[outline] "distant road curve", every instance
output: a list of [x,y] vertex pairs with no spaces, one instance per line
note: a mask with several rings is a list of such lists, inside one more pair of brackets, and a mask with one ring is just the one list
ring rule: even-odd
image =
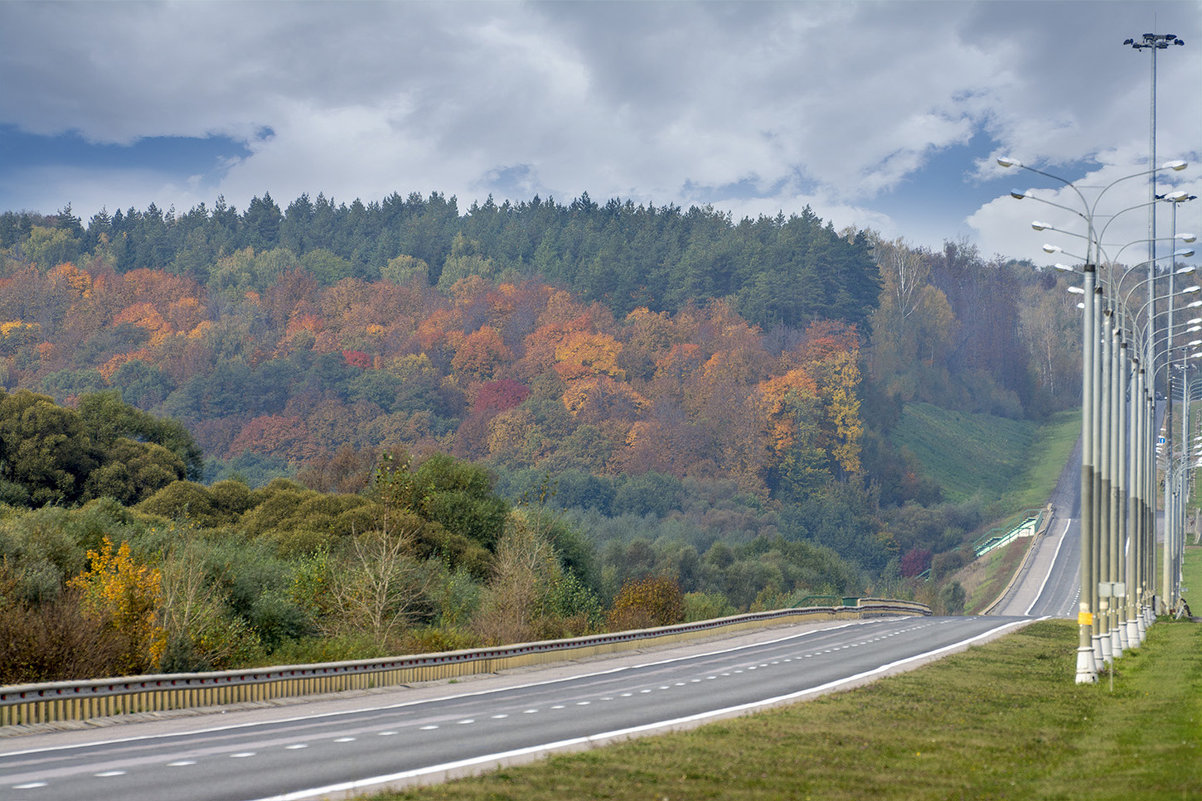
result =
[[1063,470],[1050,499],[1055,514],[1046,531],[1034,544],[1023,569],[1012,587],[993,609],[993,615],[1025,615],[1076,618],[1080,589],[1080,527],[1079,523],[1081,446],[1079,441]]
[[344,798],[385,788],[432,782],[536,758],[553,751],[578,750],[614,740],[692,726],[861,684],[923,663],[1027,624],[1031,617],[886,618],[852,622],[797,624],[721,640],[464,681],[395,689],[334,700],[24,736],[0,742],[0,797],[8,801],[77,801],[84,798],[109,798],[127,801],[251,801]]

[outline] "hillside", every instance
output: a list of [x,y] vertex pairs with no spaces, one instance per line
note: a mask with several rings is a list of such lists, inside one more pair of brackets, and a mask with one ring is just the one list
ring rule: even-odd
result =
[[[937,254],[859,232],[836,233],[812,215],[735,222],[704,209],[648,209],[615,202],[474,207],[462,216],[442,197],[395,199],[376,207],[300,198],[282,212],[266,195],[241,214],[222,205],[166,215],[156,209],[98,215],[85,226],[71,215],[0,214],[0,380],[52,420],[70,418],[69,409],[126,408],[187,432],[184,473],[146,472],[137,431],[103,481],[72,460],[81,448],[44,449],[49,469],[9,475],[0,546],[10,556],[7,598],[45,625],[58,599],[102,580],[83,571],[161,571],[163,583],[201,575],[215,590],[201,619],[187,617],[177,648],[151,662],[229,664],[261,658],[373,653],[384,647],[436,647],[600,626],[627,589],[652,605],[645,581],[669,581],[681,600],[655,613],[691,616],[784,605],[807,595],[863,590],[900,595],[929,592],[915,577],[937,562],[950,566],[969,534],[1002,512],[995,497],[972,488],[997,484],[1038,417],[1073,398],[1037,380],[1074,369],[1058,327],[1072,312],[1061,309],[1056,279],[1013,264],[989,263],[956,244]],[[392,608],[398,624],[345,629],[348,611],[321,606],[319,576],[360,575],[384,541],[397,545],[421,603]],[[504,632],[489,604],[524,585],[544,588],[525,597],[520,630]],[[396,476],[428,475],[430,491],[390,508],[379,488]],[[524,554],[538,562],[542,584],[504,571]],[[398,509],[421,520],[401,543],[393,526]],[[960,443],[1012,431],[1007,448]],[[493,508],[488,525],[456,508]],[[54,484],[56,474],[71,477],[73,490]]]

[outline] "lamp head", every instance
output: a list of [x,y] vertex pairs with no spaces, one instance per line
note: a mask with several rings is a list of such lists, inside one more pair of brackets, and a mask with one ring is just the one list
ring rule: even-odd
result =
[[1031,226],[1034,230],[1039,231],[1047,230],[1053,228],[1051,224],[1039,221],[1032,221]]
[[1021,163],[1015,159],[1003,156],[996,159],[997,163],[1004,168],[1008,168],[1016,166],[1021,166]]
[[1173,160],[1164,163],[1161,169],[1169,169],[1175,171],[1183,171],[1189,164],[1183,160]]
[[1063,252],[1061,247],[1050,244],[1043,244],[1042,250],[1046,253],[1050,254]]

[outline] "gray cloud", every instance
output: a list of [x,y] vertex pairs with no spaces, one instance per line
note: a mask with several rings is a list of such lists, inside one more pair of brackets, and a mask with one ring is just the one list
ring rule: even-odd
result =
[[[20,204],[62,202],[186,207],[221,192],[241,207],[266,190],[282,201],[306,192],[372,200],[392,191],[442,191],[464,200],[552,194],[563,201],[587,190],[595,199],[617,196],[654,204],[703,202],[741,214],[793,212],[808,204],[837,225],[873,226],[892,236],[934,240],[971,220],[986,252],[1008,249],[1009,208],[967,199],[962,219],[931,220],[928,231],[903,232],[875,202],[885,194],[922,179],[931,156],[982,134],[1026,161],[1067,165],[1089,158],[1122,169],[1147,156],[1148,55],[1123,51],[1121,40],[1149,28],[1153,11],[1191,43],[1161,57],[1161,152],[1197,153],[1202,122],[1194,78],[1202,73],[1201,4],[1195,0],[1168,2],[903,2],[495,3],[356,2],[0,3],[0,122],[45,135],[73,129],[95,142],[132,143],[146,137],[220,135],[247,142],[250,154],[205,176],[44,171],[22,173],[17,181],[52,181]],[[978,178],[993,178],[997,168],[982,158]],[[105,185],[122,196],[103,201]]]

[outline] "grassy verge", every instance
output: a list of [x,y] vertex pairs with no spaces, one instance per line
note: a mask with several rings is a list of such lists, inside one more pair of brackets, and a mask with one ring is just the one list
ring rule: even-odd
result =
[[1028,549],[1034,543],[1029,537],[1016,540],[1003,548],[996,549],[958,571],[955,577],[966,591],[965,614],[980,614],[1000,596],[1021,565]]
[[1202,546],[1187,546],[1184,555],[1182,581],[1182,595],[1190,605],[1194,615],[1202,617]]
[[1080,412],[1066,412],[1054,416],[1045,424],[947,410],[928,404],[908,404],[894,436],[895,443],[907,449],[916,457],[925,475],[943,487],[949,500],[960,501],[979,495],[988,502],[999,501],[1002,507],[1017,511],[1044,505],[1080,434]]
[[1039,507],[1046,503],[1074,449],[1081,434],[1080,412],[1065,412],[1053,416],[1049,421],[1038,428],[1031,448],[1026,455],[1023,469],[1003,495],[1002,502],[1005,507],[1017,510]]
[[590,799],[834,799],[1124,799],[1200,799],[1202,788],[1202,624],[1164,623],[1151,627],[1146,645],[1121,659],[1111,693],[1106,682],[1081,686],[1073,684],[1076,629],[1070,621],[1048,621],[910,673],[891,677],[862,688],[751,717],[712,724],[690,732],[648,738],[436,787],[377,796],[380,801],[431,799],[470,801]]
[[916,457],[926,475],[943,487],[949,500],[961,501],[980,493],[992,501],[1020,472],[1038,427],[1032,422],[950,410],[923,403],[911,403],[906,405],[900,422],[893,436],[895,443],[905,448]]

